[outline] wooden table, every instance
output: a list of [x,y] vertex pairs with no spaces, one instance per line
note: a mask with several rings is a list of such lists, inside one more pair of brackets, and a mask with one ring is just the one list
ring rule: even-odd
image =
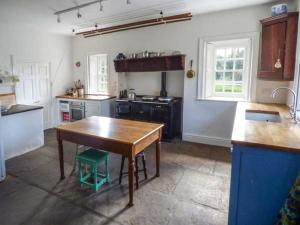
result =
[[128,158],[129,168],[128,175],[129,173],[129,206],[133,205],[134,174],[135,166],[135,156],[142,151],[148,146],[154,142],[156,143],[156,176],[159,177],[160,173],[160,157],[161,139],[163,124],[150,123],[135,121],[93,116],[79,121],[59,126],[57,129],[58,148],[60,165],[61,179],[65,179],[64,170],[63,140],[87,146],[96,148],[115,153],[123,155]]

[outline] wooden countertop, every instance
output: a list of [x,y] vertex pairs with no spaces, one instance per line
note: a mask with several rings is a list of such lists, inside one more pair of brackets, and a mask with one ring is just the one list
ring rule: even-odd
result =
[[[239,102],[237,106],[232,137],[232,144],[237,144],[246,146],[267,148],[282,151],[286,151],[296,153],[300,153],[300,124],[295,124],[289,117],[289,109],[286,105],[272,104],[265,104],[251,103]],[[246,120],[245,118],[246,110],[265,111],[278,112],[281,118],[281,122],[279,123],[260,121]]]
[[56,96],[56,98],[61,99],[79,100],[88,101],[103,101],[111,99],[116,98],[116,96],[104,95],[85,95],[82,97],[77,97],[66,95],[59,95],[61,96]]
[[67,131],[79,134],[101,138],[108,140],[118,141],[119,142],[129,144],[135,144],[144,138],[163,127],[165,125],[161,124],[143,122],[105,117],[92,116],[85,119],[62,125],[56,128],[59,130]]

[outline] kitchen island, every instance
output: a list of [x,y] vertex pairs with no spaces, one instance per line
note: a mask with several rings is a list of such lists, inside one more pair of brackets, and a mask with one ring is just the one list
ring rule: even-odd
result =
[[13,105],[8,110],[1,113],[1,124],[3,132],[3,138],[2,136],[5,159],[8,159],[25,153],[36,149],[44,145],[43,112],[43,107],[39,106],[17,105]]
[[255,224],[272,225],[276,223],[277,216],[300,170],[300,124],[295,124],[289,117],[289,108],[283,105],[267,104],[245,103],[238,103],[235,118],[234,127],[232,135],[233,152],[232,153],[232,166],[229,217],[229,225],[251,225]]

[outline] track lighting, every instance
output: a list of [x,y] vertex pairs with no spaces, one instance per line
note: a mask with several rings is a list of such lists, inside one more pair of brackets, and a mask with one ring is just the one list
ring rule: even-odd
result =
[[97,30],[98,26],[97,22],[95,25],[95,29]]
[[[91,0],[90,2],[86,2],[86,3],[74,6],[70,8],[68,8],[58,11],[57,11],[53,14],[57,16],[57,22],[60,23],[60,15],[65,13],[72,12],[77,10],[77,18],[81,18],[82,16],[79,11],[82,7],[83,8],[90,6],[90,5],[99,4],[99,10],[102,11],[103,11],[104,8],[103,3],[105,1],[111,1],[109,0]],[[126,0],[126,4],[131,4],[131,0]]]
[[79,20],[82,16],[79,11],[79,9],[78,7],[77,17]]
[[75,33],[75,29],[73,27],[72,32],[73,33]]
[[61,23],[60,15],[57,15],[57,23]]

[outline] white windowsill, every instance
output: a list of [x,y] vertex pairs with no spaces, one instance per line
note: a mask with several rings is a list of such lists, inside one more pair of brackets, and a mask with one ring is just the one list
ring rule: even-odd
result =
[[209,97],[205,98],[199,98],[196,100],[213,101],[219,101],[234,102],[247,102],[247,100],[243,98],[226,97],[225,97]]

